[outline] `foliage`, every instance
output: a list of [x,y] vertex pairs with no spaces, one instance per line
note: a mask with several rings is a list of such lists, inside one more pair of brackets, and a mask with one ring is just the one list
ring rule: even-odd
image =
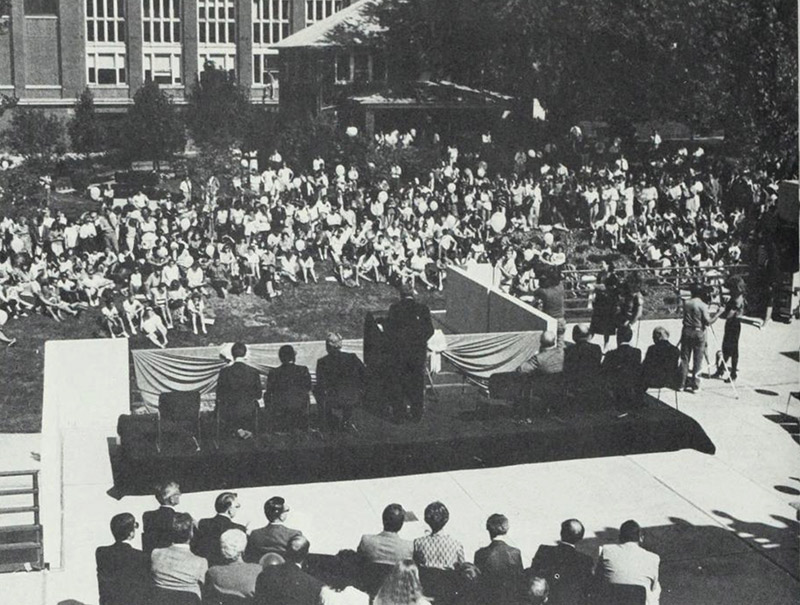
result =
[[192,88],[188,98],[187,123],[195,142],[201,145],[212,145],[222,148],[240,144],[247,130],[251,106],[245,90],[237,83],[234,74],[217,68],[213,63],[207,61],[199,78]]
[[14,217],[19,214],[26,214],[31,208],[40,205],[43,195],[43,190],[40,178],[41,172],[24,164],[15,168],[0,172],[0,207],[4,216]]
[[156,166],[162,160],[168,159],[172,154],[182,148],[185,142],[185,137],[183,123],[170,97],[154,82],[147,82],[139,89],[134,97],[134,104],[129,108],[123,124],[121,146],[123,153],[128,160],[143,159],[152,160]]
[[50,115],[40,110],[17,108],[13,113],[10,126],[4,134],[6,144],[15,152],[28,158],[41,157],[48,157],[58,153],[63,153],[65,149],[64,140],[65,131],[62,123],[56,116]]
[[94,97],[91,91],[87,86],[81,94],[76,103],[74,115],[68,124],[68,128],[73,150],[83,154],[102,150],[104,145],[104,139],[102,125],[95,110]]
[[387,29],[385,43],[394,68],[407,76],[443,79],[513,94],[520,99],[520,111],[529,112],[531,97],[539,97],[549,113],[549,118],[561,127],[582,119],[675,120],[689,124],[697,133],[723,126],[734,144],[753,143],[766,150],[796,149],[797,129],[797,4],[791,0],[687,0],[679,3],[666,0],[639,0],[624,3],[606,0],[406,0],[381,3],[372,10]]

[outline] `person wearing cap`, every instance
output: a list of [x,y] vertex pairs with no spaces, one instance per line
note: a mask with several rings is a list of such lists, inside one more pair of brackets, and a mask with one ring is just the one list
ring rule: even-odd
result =
[[396,422],[404,422],[406,414],[406,399],[410,406],[410,417],[415,422],[420,422],[424,412],[425,367],[427,356],[427,343],[434,331],[429,308],[424,304],[413,299],[413,291],[407,283],[400,287],[401,299],[390,306],[386,326],[389,350],[393,353],[393,382],[390,394],[393,415]]
[[271,370],[268,375],[264,397],[264,403],[268,414],[278,429],[307,429],[310,401],[309,394],[311,390],[311,378],[307,366],[296,364],[296,350],[290,345],[284,345],[279,348],[278,355],[281,365]]
[[149,554],[153,549],[169,546],[172,520],[176,513],[175,507],[180,503],[181,492],[178,483],[174,481],[168,481],[158,486],[154,495],[161,506],[157,510],[144,512],[142,518],[143,525],[142,546],[145,553]]
[[366,534],[361,536],[357,551],[365,560],[371,563],[394,564],[413,557],[413,542],[399,538],[399,533],[404,525],[406,513],[402,505],[394,503],[387,506],[382,513],[383,532],[372,535]]
[[111,518],[110,527],[114,540],[114,545],[97,547],[95,554],[100,605],[124,605],[140,603],[144,599],[137,599],[137,595],[141,596],[150,581],[149,570],[150,560],[148,554],[134,548],[131,544],[136,535],[136,529],[140,526],[131,513],[120,513]]
[[220,370],[216,391],[216,412],[225,430],[242,436],[253,435],[250,431],[242,427],[248,426],[252,428],[258,409],[257,401],[261,398],[262,391],[259,371],[243,362],[248,352],[245,343],[235,342],[231,348],[232,363]]
[[318,360],[316,368],[316,383],[314,394],[323,411],[325,423],[330,430],[351,430],[356,429],[351,421],[354,408],[362,401],[364,383],[364,365],[356,354],[342,352],[342,336],[332,331],[326,338],[326,355]]
[[267,500],[264,505],[264,513],[268,522],[266,526],[253,530],[249,536],[245,557],[245,561],[258,562],[266,553],[276,553],[283,556],[286,552],[287,545],[292,538],[303,535],[300,530],[290,528],[284,525],[290,509],[287,505],[284,498],[276,496]]
[[224,560],[220,551],[220,536],[228,530],[235,529],[246,533],[246,527],[232,521],[241,506],[236,493],[230,492],[223,492],[216,497],[214,506],[216,513],[214,517],[202,519],[197,523],[197,529],[194,534],[192,544],[192,552],[197,555],[206,558],[211,566],[221,564]]

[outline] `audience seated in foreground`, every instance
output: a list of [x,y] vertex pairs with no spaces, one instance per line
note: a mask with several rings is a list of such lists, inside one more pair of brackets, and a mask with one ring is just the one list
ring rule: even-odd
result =
[[374,599],[373,605],[431,605],[431,601],[424,597],[419,577],[419,570],[414,562],[410,560],[406,560],[397,563],[385,580]]
[[206,558],[210,565],[217,565],[225,562],[222,556],[220,538],[227,530],[236,529],[246,535],[246,527],[232,521],[240,507],[237,495],[232,492],[223,492],[216,497],[215,505],[216,516],[199,520],[192,542],[192,552],[197,555]]
[[176,513],[175,507],[180,503],[181,492],[178,483],[170,481],[158,486],[155,496],[160,505],[157,510],[144,512],[142,517],[143,523],[142,543],[143,551],[149,555],[153,549],[171,546],[172,526],[172,521]]
[[384,510],[382,515],[383,529],[381,533],[373,535],[366,534],[362,536],[356,551],[363,557],[366,562],[392,564],[413,558],[413,543],[399,537],[399,533],[405,522],[405,511],[400,504],[390,504]]
[[509,528],[508,518],[501,514],[493,514],[487,519],[486,526],[491,541],[489,545],[476,550],[474,557],[475,564],[480,571],[480,582],[485,602],[501,605],[514,603],[520,578],[523,570],[520,550],[507,544],[505,538]]
[[591,557],[577,550],[577,544],[583,539],[585,531],[581,522],[576,519],[568,519],[561,524],[560,539],[556,546],[540,545],[531,563],[530,574],[546,579],[549,586],[549,597],[548,602],[552,605],[568,605],[582,602],[586,596],[592,576],[593,562]]
[[628,520],[621,525],[619,532],[619,544],[605,545],[601,547],[598,559],[595,568],[595,575],[600,583],[631,585],[638,585],[644,587],[647,592],[646,605],[658,605],[661,591],[659,580],[659,572],[660,560],[659,556],[643,548],[644,535],[638,523],[633,520]]
[[110,526],[114,541],[113,545],[97,547],[95,554],[100,605],[137,605],[143,601],[140,597],[150,584],[150,562],[148,554],[134,548],[131,544],[136,535],[136,529],[139,525],[131,513],[120,513],[111,518]]
[[244,599],[251,599],[255,593],[256,580],[262,570],[262,566],[256,563],[245,563],[242,557],[247,544],[247,537],[245,532],[239,529],[233,528],[223,532],[220,537],[220,554],[221,562],[210,567],[207,572],[204,590],[204,603],[216,605],[224,599],[232,596]]
[[291,538],[286,546],[285,556],[286,560],[284,564],[265,567],[257,579],[254,603],[261,605],[319,605],[320,595],[323,584],[319,580],[304,572],[301,568],[309,552],[310,543],[303,535],[296,535]]
[[415,562],[421,566],[443,569],[455,569],[457,565],[465,561],[463,545],[449,535],[441,533],[449,519],[449,511],[443,503],[437,501],[430,504],[425,508],[424,517],[425,522],[430,526],[431,534],[415,539],[413,545],[413,557]]
[[189,513],[175,513],[172,522],[172,544],[167,547],[154,549],[151,555],[151,574],[156,595],[162,591],[188,593],[196,596],[198,602],[201,598],[203,587],[208,569],[208,564],[207,560],[192,553],[190,548],[194,527],[194,521]]
[[249,536],[245,559],[250,562],[258,562],[265,554],[272,552],[284,555],[291,539],[302,534],[300,530],[292,529],[284,525],[290,510],[283,497],[276,496],[267,500],[264,505],[264,513],[268,522],[266,526],[253,530]]

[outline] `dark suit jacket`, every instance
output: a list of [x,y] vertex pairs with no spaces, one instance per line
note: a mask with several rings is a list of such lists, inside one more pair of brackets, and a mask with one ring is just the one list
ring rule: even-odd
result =
[[309,394],[311,390],[311,379],[309,371],[306,366],[291,364],[285,364],[271,370],[267,378],[266,389],[264,395],[264,402],[266,406],[274,406],[277,411],[307,411],[309,403]]
[[216,392],[216,402],[222,418],[241,418],[253,413],[255,403],[261,396],[261,384],[259,372],[241,361],[237,361],[231,365],[224,368],[220,371]]
[[418,361],[424,363],[427,352],[427,342],[434,332],[429,309],[426,305],[418,302],[409,297],[394,303],[390,307],[387,319],[387,334],[392,351],[397,359]]
[[176,513],[173,508],[166,506],[162,506],[154,511],[148,511],[143,513],[142,522],[142,543],[143,551],[149,555],[154,548],[164,548],[172,545],[171,535],[173,519]]
[[650,346],[647,350],[642,367],[642,388],[656,387],[660,388],[664,387],[677,388],[680,381],[680,371],[679,367],[680,353],[679,349],[666,340],[662,340]]
[[364,366],[360,359],[353,353],[344,353],[340,351],[333,351],[317,361],[315,396],[318,402],[325,407],[353,407],[359,403],[362,395],[364,379]]
[[234,522],[228,517],[224,515],[217,515],[211,518],[201,519],[198,523],[191,545],[193,553],[208,560],[209,566],[214,565],[219,565],[225,562],[221,555],[220,548],[220,536],[226,531],[230,529],[236,529],[240,530],[246,534],[246,527]]
[[495,539],[487,546],[479,549],[475,552],[474,559],[475,564],[481,571],[480,581],[484,602],[500,605],[515,602],[519,580],[523,570],[520,550],[510,546],[503,541]]
[[640,384],[641,374],[641,350],[624,343],[606,354],[602,367],[603,378],[615,404],[622,407],[633,407],[642,403],[642,397]]
[[256,589],[254,602],[260,605],[318,605],[320,592],[323,585],[320,581],[301,570],[294,563],[285,563],[281,565],[266,567],[259,576],[256,582]]
[[149,585],[150,579],[150,558],[146,553],[134,548],[126,541],[108,546],[101,546],[96,549],[97,576],[100,601],[100,605],[127,605],[144,602],[143,593]]
[[575,382],[582,386],[590,384],[596,380],[601,368],[602,350],[600,346],[596,344],[588,342],[579,342],[565,349],[564,354],[564,372],[566,379],[571,382]]
[[591,557],[578,551],[570,545],[560,543],[556,546],[544,545],[540,546],[532,561],[530,571],[536,575],[544,577],[548,581],[550,588],[550,595],[548,603],[555,605],[570,605],[583,602],[585,594],[592,576],[593,562]]
[[263,555],[269,552],[277,553],[282,555],[285,553],[288,542],[294,537],[303,534],[300,530],[293,529],[280,524],[272,523],[264,527],[253,530],[249,536],[245,556],[245,560],[249,562],[258,562]]

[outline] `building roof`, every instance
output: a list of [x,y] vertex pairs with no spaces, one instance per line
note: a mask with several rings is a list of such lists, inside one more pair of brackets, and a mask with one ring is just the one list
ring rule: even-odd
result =
[[423,80],[406,84],[401,87],[369,94],[350,96],[351,101],[364,106],[424,106],[453,107],[504,106],[514,98],[494,91],[474,88],[444,80],[437,81]]
[[375,36],[384,32],[386,28],[380,24],[376,10],[385,0],[358,0],[347,7],[329,17],[299,31],[277,43],[272,47],[280,49],[318,47],[317,48],[360,45],[366,44]]

